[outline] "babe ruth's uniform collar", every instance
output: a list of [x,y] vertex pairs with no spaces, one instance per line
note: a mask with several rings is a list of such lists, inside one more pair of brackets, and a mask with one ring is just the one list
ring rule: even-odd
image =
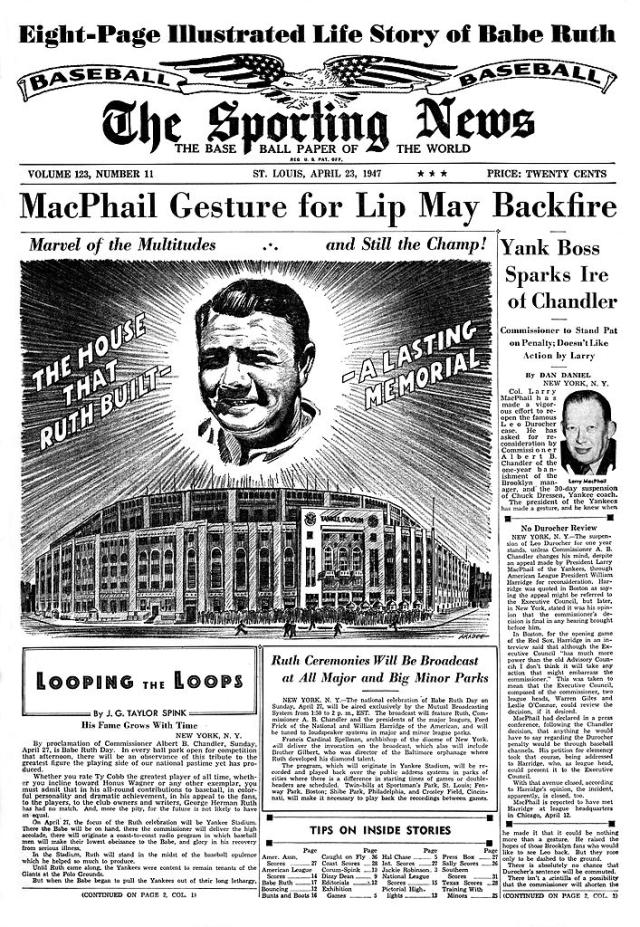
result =
[[296,445],[308,432],[314,420],[319,414],[318,408],[309,400],[302,398],[300,406],[301,418],[301,425],[293,434],[279,444],[270,447],[250,449],[243,460],[243,449],[240,443],[233,434],[224,430],[211,418],[205,420],[199,425],[198,434],[217,448],[220,458],[223,463],[235,465],[245,465],[251,463],[268,463],[280,457]]

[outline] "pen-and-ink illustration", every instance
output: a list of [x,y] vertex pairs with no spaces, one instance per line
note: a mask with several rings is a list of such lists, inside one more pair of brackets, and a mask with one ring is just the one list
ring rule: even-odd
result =
[[303,108],[307,103],[325,96],[344,106],[363,92],[404,92],[442,80],[455,70],[454,66],[428,64],[390,57],[371,55],[349,55],[332,58],[324,62],[322,68],[310,68],[297,73],[285,70],[284,60],[274,55],[258,54],[230,54],[219,56],[162,63],[192,77],[191,87],[241,92],[260,92],[275,102],[294,108]]
[[37,261],[22,267],[22,330],[24,361],[22,624],[29,630],[63,634],[333,637],[338,626],[343,637],[486,634],[490,608],[491,398],[491,312],[489,264],[473,260],[370,262],[248,261],[189,262]]
[[210,418],[201,423],[199,432],[206,440],[217,445],[222,461],[245,465],[260,458],[266,462],[277,459],[294,446],[311,426],[318,413],[317,409],[301,396],[301,389],[307,381],[315,358],[315,345],[310,340],[308,314],[303,302],[291,287],[277,281],[265,279],[241,279],[227,286],[199,309],[196,315],[200,388],[203,401],[217,422],[217,431]]

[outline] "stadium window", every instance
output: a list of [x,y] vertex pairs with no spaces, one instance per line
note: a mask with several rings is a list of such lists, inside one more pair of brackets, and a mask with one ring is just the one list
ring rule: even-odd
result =
[[222,586],[223,581],[222,564],[222,552],[220,548],[214,548],[211,553],[210,585],[214,588],[218,588]]
[[236,588],[246,588],[246,551],[242,548],[237,548],[235,556],[235,582]]
[[410,584],[410,561],[409,552],[406,550],[402,550],[401,558],[402,578],[402,584],[406,586]]
[[284,553],[284,585],[289,588],[295,584],[295,571],[294,552],[291,547],[286,547]]
[[196,557],[195,550],[191,548],[187,553],[187,587],[193,590],[196,586]]
[[379,585],[379,552],[376,548],[369,551],[369,574],[370,584],[374,586]]
[[306,550],[306,585],[309,586],[315,585],[316,581],[316,553],[315,548],[308,548]]
[[261,548],[259,554],[259,587],[261,591],[269,590],[270,585],[270,553],[268,548]]

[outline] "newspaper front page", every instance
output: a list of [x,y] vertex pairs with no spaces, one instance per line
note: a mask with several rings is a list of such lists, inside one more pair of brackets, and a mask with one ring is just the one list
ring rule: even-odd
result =
[[191,4],[27,4],[2,13],[4,343],[2,744],[2,906],[7,924],[218,923],[270,912],[281,920],[427,918],[434,907],[456,922],[630,923],[635,889],[633,656],[632,426],[628,383],[635,323],[632,175],[634,9],[632,3],[443,6],[327,4],[219,7]]

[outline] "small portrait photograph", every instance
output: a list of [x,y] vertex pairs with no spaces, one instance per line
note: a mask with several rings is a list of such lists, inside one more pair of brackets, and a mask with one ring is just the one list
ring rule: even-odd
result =
[[616,469],[616,423],[612,419],[611,403],[600,393],[594,390],[582,389],[569,393],[563,402],[561,424],[564,439],[560,446],[560,459],[562,468],[570,475],[579,476],[606,476]]

